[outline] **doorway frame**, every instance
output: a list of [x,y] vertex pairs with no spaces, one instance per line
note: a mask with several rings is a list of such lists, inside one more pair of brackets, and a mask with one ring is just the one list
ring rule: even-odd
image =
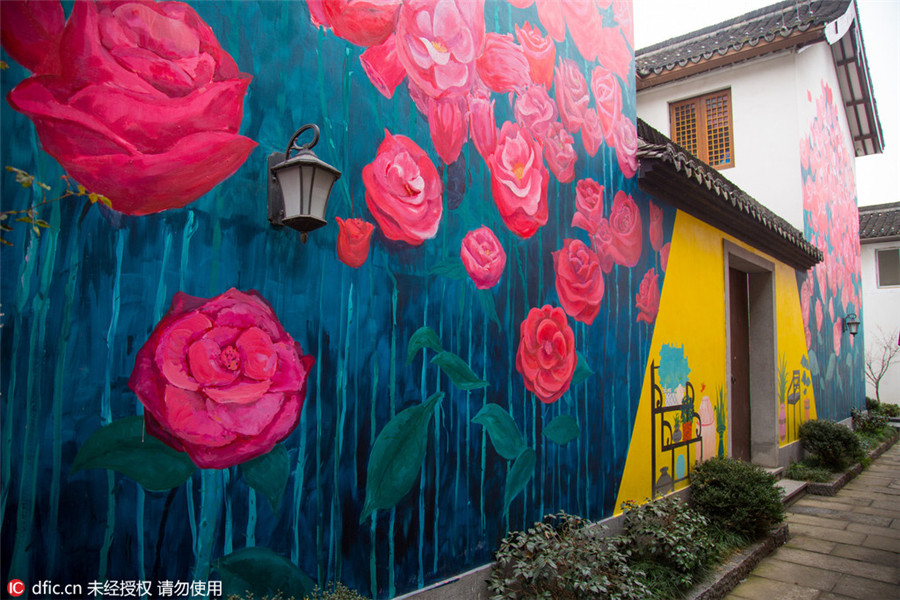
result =
[[[751,463],[765,467],[777,467],[779,463],[777,421],[778,404],[777,371],[777,327],[776,316],[775,263],[728,240],[723,240],[724,271],[723,281],[728,282],[731,268],[748,274],[750,370],[750,447]],[[724,285],[726,341],[726,379],[729,431],[732,427],[731,417],[732,413],[731,325],[730,321],[731,309],[730,286]],[[731,434],[728,438],[729,457],[733,455]]]

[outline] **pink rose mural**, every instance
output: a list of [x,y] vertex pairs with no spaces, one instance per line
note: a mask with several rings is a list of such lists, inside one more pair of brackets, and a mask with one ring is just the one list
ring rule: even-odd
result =
[[484,44],[485,32],[483,1],[479,0],[412,0],[401,5],[396,25],[398,59],[405,67],[409,77],[425,94],[433,98],[467,94],[472,85],[476,67],[475,62]]
[[368,78],[379,92],[388,99],[392,98],[396,89],[406,77],[406,71],[399,59],[396,49],[396,37],[392,35],[381,44],[367,48],[360,56],[360,62]]
[[518,91],[525,88],[530,81],[530,66],[522,47],[517,44],[511,35],[501,35],[494,33],[488,33],[485,38],[484,47],[482,52],[476,61],[477,72],[484,84],[493,91],[501,93]]
[[396,17],[402,0],[307,0],[312,16],[321,25],[332,29],[336,35],[354,44],[367,47],[383,43],[394,31]]
[[609,71],[601,66],[596,66],[593,71],[591,79],[591,90],[596,104],[596,108],[603,134],[609,145],[613,145],[616,128],[622,112],[622,92],[617,78]]
[[603,218],[603,197],[604,187],[589,177],[578,181],[576,188],[576,211],[572,221],[572,226],[583,229],[592,235]]
[[555,74],[554,86],[556,100],[562,122],[570,132],[575,133],[581,129],[584,119],[584,115],[590,101],[589,91],[584,75],[575,62],[570,59],[562,58],[559,62]]
[[336,217],[339,229],[336,252],[340,261],[353,268],[358,268],[366,262],[369,253],[371,237],[374,229],[374,225],[358,218],[343,219],[340,217]]
[[234,173],[244,162],[257,143],[238,134],[243,116],[243,98],[252,77],[239,71],[233,59],[220,46],[212,31],[189,6],[181,2],[129,3],[103,2],[75,2],[70,17],[61,30],[62,8],[56,3],[12,3],[3,6],[3,44],[11,56],[33,71],[33,76],[20,83],[9,95],[9,104],[32,119],[44,149],[80,184],[109,198],[115,210],[132,215],[143,215],[188,205]]
[[473,281],[478,289],[489,289],[498,283],[506,265],[507,256],[497,237],[490,228],[483,226],[481,228],[468,232],[462,240],[460,254],[465,270]]
[[494,114],[494,100],[473,95],[469,99],[470,131],[470,136],[474,143],[477,151],[486,160],[494,152],[497,143],[498,131]]
[[559,122],[555,122],[551,126],[543,142],[544,157],[549,168],[560,183],[568,183],[574,179],[574,169],[577,156],[574,147],[574,138]]
[[635,321],[651,324],[654,322],[658,312],[660,300],[659,278],[655,271],[652,267],[644,276],[640,285],[639,293],[635,297],[636,308],[640,311]]
[[638,143],[637,133],[635,123],[629,119],[623,117],[616,121],[613,146],[615,149],[619,166],[626,178],[631,178],[636,174],[638,167],[637,151]]
[[515,25],[516,37],[522,47],[529,65],[529,73],[532,82],[538,85],[543,85],[547,90],[552,86],[554,67],[556,60],[556,46],[549,37],[545,36],[535,27],[530,23],[526,22],[520,27]]
[[590,326],[599,312],[604,290],[603,274],[598,256],[580,240],[565,239],[563,248],[553,252],[554,268],[556,275],[556,289],[562,307],[569,316]]
[[659,251],[662,246],[663,240],[663,210],[652,201],[650,201],[649,204],[650,216],[649,235],[651,246],[655,251]]
[[407,137],[385,131],[385,138],[379,147],[374,161],[363,168],[362,175],[366,191],[366,204],[385,236],[389,239],[402,241],[414,245],[419,245],[436,235],[441,220],[443,209],[443,187],[435,167],[423,150]]
[[520,327],[520,339],[516,359],[516,368],[522,376],[526,389],[533,392],[542,403],[552,403],[559,399],[569,388],[577,362],[577,356],[574,345],[574,334],[566,319],[566,314],[561,308],[546,305],[541,308],[532,308]]
[[624,192],[619,190],[615,195],[609,219],[609,224],[613,239],[614,259],[617,263],[627,267],[632,267],[636,265],[642,252],[642,234],[640,213],[632,197]]
[[147,432],[178,451],[186,452],[197,466],[203,468],[227,468],[269,452],[276,443],[286,438],[297,425],[305,397],[307,379],[316,359],[304,355],[300,346],[285,331],[268,303],[257,292],[243,292],[232,289],[212,299],[201,299],[177,292],[168,312],[157,325],[137,355],[135,365],[128,383],[144,406]]
[[440,100],[429,100],[429,110],[428,115],[432,141],[439,156],[444,163],[449,164],[456,161],[467,138],[468,130],[466,101],[462,98],[449,98]]
[[527,238],[531,236],[542,226],[547,223],[548,216],[547,199],[548,172],[543,162],[541,145],[525,130],[515,123],[506,122],[501,129],[495,151],[488,160],[491,176],[491,191],[496,205],[504,222],[511,231],[520,237]]
[[543,85],[536,85],[530,87],[522,93],[517,95],[514,107],[516,122],[531,133],[536,139],[543,140],[549,133],[550,128],[557,122],[558,115],[556,104],[550,97]]

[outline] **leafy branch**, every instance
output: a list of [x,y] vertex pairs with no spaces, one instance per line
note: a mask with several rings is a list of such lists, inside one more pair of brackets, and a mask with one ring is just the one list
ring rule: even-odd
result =
[[[49,223],[39,217],[37,209],[50,203],[72,197],[87,197],[91,204],[100,203],[111,208],[111,201],[106,197],[100,194],[88,191],[81,184],[74,184],[69,176],[65,175],[61,177],[65,183],[66,187],[64,192],[55,198],[48,198],[46,192],[51,190],[50,186],[38,180],[34,176],[23,170],[12,166],[5,166],[6,170],[15,174],[16,182],[26,189],[41,189],[41,201],[25,209],[0,211],[0,231],[7,233],[13,231],[12,223],[19,222],[30,225],[34,234],[39,237],[42,229],[49,228]],[[3,245],[12,246],[13,244],[0,236],[0,241]]]

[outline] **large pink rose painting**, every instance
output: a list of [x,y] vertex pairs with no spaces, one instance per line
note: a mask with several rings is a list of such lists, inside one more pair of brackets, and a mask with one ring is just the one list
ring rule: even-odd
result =
[[180,2],[75,2],[67,23],[59,2],[5,3],[3,11],[3,45],[10,55],[34,73],[8,94],[11,106],[31,118],[44,147],[78,183],[109,198],[115,210],[137,216],[188,205],[235,172],[257,144],[238,133],[243,115],[243,99],[251,79],[221,47],[211,29],[190,6]]
[[175,295],[170,310],[157,325],[137,356],[128,384],[144,406],[147,432],[179,451],[186,452],[197,466],[203,468],[224,468],[245,462],[268,452],[297,426],[305,398],[307,379],[316,359],[303,354],[301,347],[284,330],[267,301],[255,292],[243,292],[232,289],[212,299],[196,298],[180,292]]

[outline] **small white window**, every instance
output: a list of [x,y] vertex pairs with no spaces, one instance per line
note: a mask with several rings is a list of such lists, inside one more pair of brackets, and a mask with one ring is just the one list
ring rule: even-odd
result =
[[900,248],[894,248],[890,249],[876,250],[876,258],[878,278],[878,287],[887,287],[900,286]]

